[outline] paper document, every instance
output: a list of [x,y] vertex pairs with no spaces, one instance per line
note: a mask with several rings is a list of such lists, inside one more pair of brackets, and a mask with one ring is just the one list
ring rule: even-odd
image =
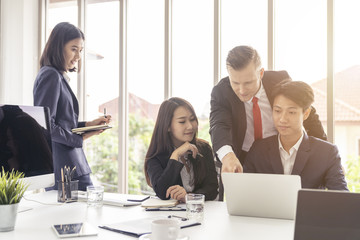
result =
[[[103,200],[103,204],[106,205],[116,206],[120,207],[124,207],[140,205],[142,203],[138,200],[141,199],[147,198],[150,196],[138,195],[119,194],[113,193],[109,193],[105,192],[104,195]],[[87,200],[87,193],[83,191],[79,191],[78,196],[78,201],[82,201],[86,202]]]
[[[151,222],[158,219],[168,219],[168,216],[163,215],[165,216],[159,216],[148,218],[138,219],[119,223],[111,224],[103,226],[98,226],[101,228],[131,236],[135,237],[139,237],[142,235],[151,233]],[[194,220],[183,220],[185,221],[180,221],[180,226],[181,228],[185,228],[193,226],[200,225],[200,223],[199,223]]]

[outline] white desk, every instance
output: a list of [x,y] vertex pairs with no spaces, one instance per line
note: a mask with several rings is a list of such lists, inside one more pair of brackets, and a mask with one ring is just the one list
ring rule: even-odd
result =
[[[34,209],[18,213],[14,231],[2,233],[0,231],[0,240],[10,240],[14,239],[19,240],[45,240],[58,239],[51,228],[52,224],[82,222],[87,221],[91,223],[95,226],[126,221],[134,219],[159,215],[168,215],[172,214],[186,217],[186,212],[147,212],[141,206],[125,207],[114,207],[105,205],[101,208],[97,209],[93,208],[88,208],[86,202],[78,202],[60,205],[44,205],[23,199],[19,207],[30,206]],[[191,240],[217,239],[232,240],[230,239],[253,240],[289,240],[293,239],[294,227],[294,221],[272,219],[229,216],[224,202],[211,201],[205,203],[204,223],[200,226],[196,226],[180,230],[181,234],[189,236]],[[102,239],[106,240],[117,239],[130,239],[135,240],[136,238],[99,228],[99,233],[97,237],[68,238],[77,240],[86,239]],[[57,204],[57,191],[51,191],[27,196],[28,199],[35,199],[42,202]]]

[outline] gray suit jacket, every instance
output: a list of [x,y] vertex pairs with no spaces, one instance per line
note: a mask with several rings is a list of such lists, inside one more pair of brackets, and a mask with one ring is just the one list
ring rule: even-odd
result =
[[76,170],[75,177],[77,177],[91,173],[91,171],[82,148],[83,140],[81,136],[72,133],[71,129],[85,126],[85,122],[78,122],[79,107],[77,99],[63,75],[56,69],[50,66],[43,66],[40,70],[36,78],[33,91],[34,97],[34,106],[46,106],[50,109],[52,144],[54,164],[55,180],[61,180],[60,169],[65,166],[73,167],[76,166]]
[[[300,175],[303,188],[321,189],[326,188],[330,190],[348,190],[341,164],[341,159],[336,146],[330,143],[314,137],[309,136],[305,133],[297,153],[293,169],[291,175]],[[279,151],[278,135],[276,135],[261,140],[255,141],[248,153],[245,159],[244,172],[253,173],[283,174],[284,173]]]

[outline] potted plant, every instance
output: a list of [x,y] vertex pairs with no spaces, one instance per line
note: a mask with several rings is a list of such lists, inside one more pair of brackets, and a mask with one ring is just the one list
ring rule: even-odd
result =
[[29,186],[20,179],[24,177],[24,173],[12,170],[11,172],[5,172],[4,168],[2,168],[2,172],[0,172],[0,211],[1,215],[0,220],[0,232],[9,231],[15,230],[14,229],[17,213],[18,205],[25,192],[28,187]]

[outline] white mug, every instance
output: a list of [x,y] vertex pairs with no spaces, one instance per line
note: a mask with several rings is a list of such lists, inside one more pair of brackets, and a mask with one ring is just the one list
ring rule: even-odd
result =
[[179,220],[175,219],[160,219],[152,221],[151,228],[152,231],[151,236],[151,240],[176,240],[178,237],[180,228],[180,224]]

